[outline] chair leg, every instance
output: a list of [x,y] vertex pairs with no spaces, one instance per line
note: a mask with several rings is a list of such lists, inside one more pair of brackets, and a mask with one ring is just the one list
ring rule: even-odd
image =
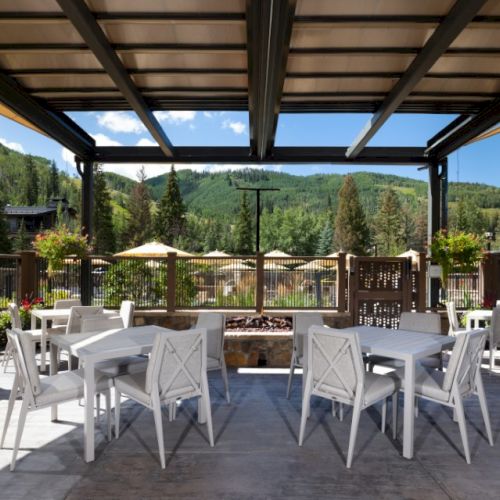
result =
[[490,339],[490,371],[492,372],[494,371],[495,363],[495,358],[496,346]]
[[336,403],[333,399],[332,401],[332,417],[335,418],[336,416]]
[[230,397],[228,381],[228,377],[226,364],[224,358],[222,358],[221,371],[221,373],[224,385],[225,391],[225,395],[227,403],[230,404]]
[[108,441],[111,441],[112,437],[112,433],[111,412],[111,393],[109,389],[105,392],[106,416],[107,438]]
[[287,399],[290,399],[291,387],[295,366],[295,356],[296,355],[292,354],[292,359],[291,359],[289,375],[287,387],[287,391],[286,395]]
[[396,391],[392,396],[392,436],[394,440],[397,438],[397,427],[398,405],[398,391]]
[[454,398],[456,412],[461,436],[466,460],[467,464],[471,463],[470,453],[468,439],[464,410],[461,396],[458,393]]
[[165,470],[165,452],[164,448],[163,427],[162,418],[161,405],[158,394],[154,394],[152,400],[153,398],[153,411],[156,431],[160,458],[161,468]]
[[3,430],[0,443],[0,448],[3,448],[6,435],[15,403],[18,393],[19,388],[18,381],[18,377],[16,373],[14,381],[9,398],[8,406],[7,411],[5,418]]
[[301,419],[299,435],[299,446],[302,446],[305,430],[308,415],[309,411],[311,392],[312,384],[312,372],[308,371],[304,393],[303,395]]
[[14,446],[12,456],[10,468],[11,471],[14,471],[16,463],[16,460],[25,423],[28,410],[29,403],[27,397],[23,397],[22,407],[20,412]]
[[382,403],[381,422],[381,432],[384,433],[385,433],[386,429],[386,425],[387,405],[387,399],[389,398],[384,398],[383,402]]
[[100,393],[96,393],[96,422],[99,422],[100,414]]
[[115,387],[115,438],[117,439],[119,438],[120,420],[121,398],[121,394]]
[[352,420],[351,424],[349,444],[347,460],[346,464],[347,468],[351,468],[354,451],[357,435],[358,430],[361,411],[361,401],[356,400],[353,409]]
[[476,378],[476,388],[481,409],[488,439],[490,445],[493,446],[493,438],[489,413],[486,397],[482,380],[480,372]]
[[343,403],[339,403],[339,418],[340,422],[342,422],[344,418],[344,407]]
[[169,403],[169,408],[168,412],[169,418],[169,422],[171,422],[176,419],[177,402],[174,400],[173,402]]
[[210,397],[209,393],[208,380],[205,373],[202,378],[202,396],[203,401],[202,401],[205,406],[206,417],[207,429],[209,437],[209,442],[211,447],[214,447],[214,441],[212,421],[211,410]]

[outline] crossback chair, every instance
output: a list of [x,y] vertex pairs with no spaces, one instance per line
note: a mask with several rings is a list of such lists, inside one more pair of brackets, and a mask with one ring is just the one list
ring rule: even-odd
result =
[[495,364],[495,354],[497,349],[500,342],[500,306],[497,305],[493,310],[492,315],[491,323],[489,329],[489,337],[488,335],[489,344],[490,360],[489,358],[490,371],[493,371]]
[[309,328],[308,339],[307,364],[308,368],[302,405],[302,411],[298,446],[302,446],[309,409],[311,396],[315,395],[332,401],[353,406],[353,410],[348,453],[347,458],[347,468],[351,467],[361,411],[380,401],[383,401],[382,408],[381,431],[385,432],[386,420],[387,398],[392,395],[393,415],[393,437],[396,429],[397,394],[399,386],[399,381],[388,376],[365,372],[362,354],[357,332],[345,332],[324,327],[313,326]]
[[[54,302],[54,310],[65,309],[70,309],[73,307],[83,306],[80,299],[61,299]],[[66,331],[67,320],[59,319],[54,319],[52,322],[52,327],[61,330],[60,334],[61,333],[65,333]]]
[[[417,368],[415,379],[415,395],[420,398],[431,401],[453,408],[458,421],[466,461],[469,465],[471,461],[463,403],[463,399],[474,395],[478,396],[489,444],[493,447],[493,438],[488,408],[481,375],[481,364],[487,333],[483,329],[458,334],[448,365],[446,373],[436,370],[431,370],[421,366]],[[400,379],[402,391],[404,389],[404,372],[398,368],[392,375]]]
[[145,406],[153,411],[159,451],[161,467],[165,469],[165,458],[161,404],[169,405],[178,400],[194,398],[201,398],[206,416],[210,447],[214,445],[209,391],[206,368],[207,350],[207,336],[206,329],[192,329],[178,332],[174,331],[159,333],[155,338],[149,362],[146,370],[139,373],[120,376],[115,379],[115,434],[119,438],[120,420],[120,406],[122,394]]
[[135,304],[133,301],[125,300],[121,302],[119,315],[123,322],[123,327],[128,328],[133,327],[134,320]]
[[[38,373],[33,346],[33,341],[29,332],[13,329],[6,332],[13,348],[13,357],[16,370],[16,374],[10,396],[0,444],[0,448],[3,448],[4,443],[16,399],[20,394],[22,398],[22,405],[18,421],[10,468],[12,472],[15,468],[16,460],[25,423],[28,412],[48,407],[54,404],[80,399],[84,396],[84,375],[82,370],[61,373],[56,375],[40,378]],[[110,389],[113,384],[113,380],[97,371],[96,382],[96,394],[104,393],[106,397],[107,437],[111,439],[110,398]]]
[[95,317],[103,315],[103,306],[73,306],[70,310],[70,315],[66,327],[66,334],[79,333],[81,332],[81,323],[83,318],[88,318]]
[[465,331],[465,328],[460,327],[460,325],[457,314],[455,302],[453,301],[447,301],[446,306],[447,314],[449,322],[449,335],[455,335],[458,333]]
[[319,326],[324,326],[324,321],[322,316],[320,313],[312,312],[301,312],[293,314],[293,341],[291,362],[286,395],[288,399],[290,398],[291,386],[295,368],[303,368],[304,344],[309,327],[314,325]]

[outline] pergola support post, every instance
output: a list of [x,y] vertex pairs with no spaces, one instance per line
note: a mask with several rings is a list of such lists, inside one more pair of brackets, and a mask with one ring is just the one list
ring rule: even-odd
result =
[[[93,162],[88,160],[84,161],[82,169],[80,160],[77,159],[77,167],[82,179],[81,204],[81,227],[82,235],[86,236],[89,244],[92,242],[93,232],[93,224],[92,215],[94,202],[93,191]],[[81,273],[80,280],[81,300],[83,305],[90,305],[92,300],[92,276],[91,261],[88,259],[83,259],[81,263]]]

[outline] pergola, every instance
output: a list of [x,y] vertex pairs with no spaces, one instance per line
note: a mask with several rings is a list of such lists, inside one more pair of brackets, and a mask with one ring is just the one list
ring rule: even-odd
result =
[[[500,79],[500,2],[496,0],[421,0],[417,2],[329,0],[18,0],[0,4],[0,108],[2,113],[55,139],[75,154],[82,179],[82,224],[91,234],[92,170],[93,162],[120,163],[134,162],[217,163],[302,163],[423,165],[429,168],[429,234],[447,225],[447,155],[495,125],[500,119],[499,83]],[[153,113],[158,110],[220,110],[249,112],[250,140],[247,147],[176,147]],[[368,113],[373,114],[352,144],[342,147],[275,147],[275,134],[280,113]],[[159,146],[155,147],[101,147],[65,113],[69,111],[134,110]],[[394,113],[458,113],[457,118],[427,142],[427,147],[367,147],[368,142]]]

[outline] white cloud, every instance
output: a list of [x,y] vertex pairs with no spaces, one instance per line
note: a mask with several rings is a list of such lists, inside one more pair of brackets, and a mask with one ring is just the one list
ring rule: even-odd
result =
[[4,138],[0,138],[0,143],[9,148],[20,153],[25,153],[23,146],[19,143],[15,142],[11,142]]
[[228,119],[223,121],[222,126],[223,129],[230,128],[235,134],[240,135],[246,132],[246,126],[243,122],[239,121],[232,121]]
[[141,138],[137,143],[136,145],[139,146],[158,146],[157,142],[154,141],[148,138]]
[[154,113],[156,117],[160,122],[165,121],[172,124],[178,125],[182,123],[189,122],[194,120],[196,116],[196,111],[159,111]]
[[91,134],[95,141],[97,146],[119,146],[123,145],[121,143],[117,141],[112,139],[104,134],[98,133],[96,134]]
[[75,156],[73,152],[72,152],[68,149],[64,147],[63,147],[61,151],[61,156],[64,162],[74,167],[75,165],[74,158]]
[[204,111],[203,114],[203,116],[210,119],[214,117],[214,113],[212,112]]
[[115,133],[134,133],[139,134],[145,131],[145,128],[141,121],[136,117],[125,111],[110,111],[97,115],[97,120],[99,125]]

